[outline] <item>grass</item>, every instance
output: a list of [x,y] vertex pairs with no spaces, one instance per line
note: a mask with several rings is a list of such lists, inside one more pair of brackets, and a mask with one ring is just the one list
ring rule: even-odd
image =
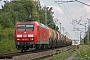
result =
[[72,55],[73,52],[63,51],[61,53],[57,55],[53,55],[54,59],[52,60],[64,60],[68,57]]
[[79,49],[78,49],[76,53],[77,53],[74,59],[72,60],[90,60],[90,45],[81,45]]
[[14,40],[4,39],[0,41],[0,54],[2,54],[13,53],[18,51],[15,46]]

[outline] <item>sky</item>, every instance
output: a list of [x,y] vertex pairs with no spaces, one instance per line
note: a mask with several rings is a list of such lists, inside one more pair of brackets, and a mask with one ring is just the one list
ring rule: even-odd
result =
[[[74,40],[79,40],[80,38],[80,32],[81,30],[82,31],[81,35],[82,39],[85,35],[85,27],[81,25],[77,24],[74,22],[73,23],[72,25],[72,21],[74,21],[76,20],[81,22],[79,23],[85,25],[85,21],[87,24],[86,25],[88,28],[88,22],[87,18],[90,19],[90,7],[81,3],[77,2],[73,2],[63,3],[58,5],[58,4],[54,2],[56,1],[75,1],[73,0],[39,0],[41,4],[41,6],[46,6],[54,8],[53,9],[54,15],[54,19],[55,21],[57,17],[58,21],[56,24],[59,28],[60,26],[59,21],[61,24],[62,29],[61,27],[61,33],[68,36],[70,38]],[[90,0],[78,0],[85,3],[89,5],[90,5]],[[1,0],[3,1],[0,1],[0,5],[1,5],[5,4],[2,2],[5,0]],[[77,30],[78,27],[80,31],[78,31]],[[87,28],[86,29],[87,31]]]
[[[81,37],[83,38],[85,36],[85,23],[87,23],[86,26],[88,27],[88,22],[87,18],[90,19],[90,7],[86,5],[85,4],[89,4],[88,5],[90,4],[90,0],[78,0],[80,1],[86,3],[84,4],[78,2],[72,2],[64,3],[57,5],[59,4],[55,3],[55,1],[75,1],[73,0],[47,0],[49,1],[45,0],[40,0],[40,1],[43,7],[44,6],[52,7],[54,12],[54,18],[56,18],[60,21],[58,22],[61,22],[61,26],[65,28],[63,32],[63,28],[60,29],[62,30],[61,33],[65,35],[67,31],[67,34],[68,32],[67,36],[74,40],[79,39],[80,39],[80,33],[81,31]],[[74,22],[73,23],[72,25],[72,21],[74,21],[76,20],[78,21],[81,20],[80,23],[81,24],[83,24],[84,26],[77,24]],[[80,31],[78,31],[77,30],[78,27]],[[58,25],[59,27],[59,24],[55,24]],[[59,3],[61,2],[57,2]],[[87,28],[86,29],[87,31]]]
[[1,5],[5,4],[2,2],[4,1],[0,1],[0,8],[1,10]]

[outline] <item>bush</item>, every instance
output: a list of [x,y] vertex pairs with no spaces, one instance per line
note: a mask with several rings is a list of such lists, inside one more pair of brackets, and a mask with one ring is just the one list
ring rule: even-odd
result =
[[6,39],[11,40],[15,39],[14,38],[14,29],[12,28],[4,28],[6,29],[1,29],[0,32],[0,40]]
[[0,54],[4,54],[9,53],[17,52],[17,49],[16,49],[14,40],[10,40],[4,39],[1,41],[0,42]]
[[0,54],[8,53],[17,52],[17,50],[15,46],[14,37],[14,29],[12,28],[7,28],[3,29],[3,28],[0,24]]
[[88,45],[84,45],[80,46],[79,50],[77,52],[76,57],[72,60],[90,60],[90,53],[89,55],[90,51],[90,46]]
[[53,55],[54,59],[55,60],[65,60],[67,57],[71,56],[73,52],[63,51],[61,53],[57,55]]

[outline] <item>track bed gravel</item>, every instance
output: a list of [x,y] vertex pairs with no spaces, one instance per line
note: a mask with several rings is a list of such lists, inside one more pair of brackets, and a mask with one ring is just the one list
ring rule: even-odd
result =
[[[53,59],[53,55],[61,53],[61,51],[64,51],[62,50],[67,51],[73,51],[77,49],[77,47],[75,46],[66,46],[68,47],[63,47],[54,49],[50,49],[43,51],[35,52],[31,52],[27,54],[20,55],[14,56],[10,59],[7,59],[8,60],[42,60],[47,59],[48,60],[48,59],[52,60]],[[4,60],[4,59],[3,58],[3,60]],[[6,59],[5,59],[5,60],[6,60]]]

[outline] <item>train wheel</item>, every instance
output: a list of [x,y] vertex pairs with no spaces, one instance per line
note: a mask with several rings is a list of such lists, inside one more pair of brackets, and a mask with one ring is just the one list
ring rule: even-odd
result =
[[44,45],[46,46],[46,49],[48,49],[48,45]]
[[44,50],[48,49],[47,48],[47,45],[42,45],[41,49]]
[[22,54],[24,51],[22,48],[21,50]]
[[41,50],[41,46],[39,44],[38,46],[38,50]]
[[23,51],[26,52],[26,49]]
[[42,44],[41,49],[44,50],[44,45],[43,46]]
[[36,45],[35,48],[35,50],[39,50],[39,45]]
[[43,51],[45,49],[45,45],[43,45]]

